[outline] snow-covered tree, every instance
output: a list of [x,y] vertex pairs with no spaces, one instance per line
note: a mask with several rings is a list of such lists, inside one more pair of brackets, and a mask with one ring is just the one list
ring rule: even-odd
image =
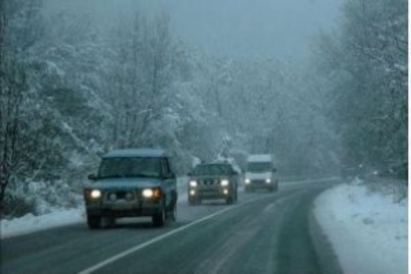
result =
[[[24,162],[23,160],[27,152],[24,151],[25,135],[24,126],[27,113],[25,97],[29,95],[29,82],[28,69],[23,57],[27,52],[39,38],[37,30],[39,25],[38,20],[41,1],[32,1],[29,5],[25,5],[22,1],[8,1],[4,0],[0,2],[0,97],[0,200],[2,207],[1,209],[4,213],[4,204],[6,189],[16,182],[16,177],[21,171]],[[35,26],[29,26],[35,22]]]
[[378,169],[385,169],[389,166],[403,165],[407,160],[407,124],[408,119],[407,80],[408,69],[407,64],[408,49],[407,32],[407,1],[403,0],[395,1],[347,0],[344,6],[342,28],[340,34],[335,36],[323,35],[319,40],[317,51],[317,66],[328,83],[328,87],[332,117],[335,122],[335,128],[340,135],[344,146],[344,154],[341,158],[346,164],[353,165],[363,164]]

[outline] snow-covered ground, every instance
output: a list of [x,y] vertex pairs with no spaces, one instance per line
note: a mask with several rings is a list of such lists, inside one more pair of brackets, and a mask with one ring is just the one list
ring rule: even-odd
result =
[[318,221],[331,243],[344,273],[383,274],[394,273],[398,274],[407,273],[407,254],[408,232],[407,200],[403,200],[399,203],[394,203],[394,195],[385,195],[367,190],[366,186],[357,181],[352,184],[339,185],[322,193],[315,201],[314,213]]
[[[344,273],[371,273],[375,274],[382,273],[394,273],[398,274],[407,273],[407,246],[408,236],[407,225],[408,221],[407,210],[407,199],[398,204],[393,202],[393,196],[379,194],[375,192],[369,192],[365,186],[357,183],[339,185],[322,193],[315,201],[314,214],[333,246]],[[45,215],[39,216],[27,215],[21,218],[10,220],[2,220],[1,225],[1,237],[5,238],[28,233],[44,229],[78,223],[85,222],[84,206],[77,209],[67,210],[57,210]],[[179,202],[186,202],[185,187],[186,178],[180,178],[178,183],[180,196]]]
[[1,220],[1,239],[25,234],[33,232],[50,228],[58,227],[82,222],[85,222],[85,216],[84,207],[79,207],[81,208],[66,210],[60,210],[56,209],[51,212],[44,215],[39,216],[35,216],[31,214],[28,214],[20,218],[16,218],[11,220]]

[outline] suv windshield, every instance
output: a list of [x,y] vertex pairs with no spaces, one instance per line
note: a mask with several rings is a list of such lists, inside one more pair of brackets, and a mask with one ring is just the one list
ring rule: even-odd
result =
[[202,176],[207,175],[227,175],[231,173],[232,171],[232,169],[230,165],[222,164],[214,164],[210,165],[200,165],[195,168],[193,172],[193,175],[198,175]]
[[262,162],[250,162],[252,163],[248,163],[247,167],[247,171],[250,172],[270,172],[271,170],[271,165],[270,163]]
[[105,178],[128,177],[159,177],[161,169],[160,160],[159,158],[138,157],[134,158],[129,157],[127,158],[104,158],[100,166],[99,173],[99,178]]

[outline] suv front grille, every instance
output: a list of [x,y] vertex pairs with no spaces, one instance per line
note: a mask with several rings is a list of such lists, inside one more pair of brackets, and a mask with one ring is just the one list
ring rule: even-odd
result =
[[205,180],[201,180],[198,182],[202,185],[207,186],[213,186],[218,184],[218,180],[214,179],[206,179]]
[[135,198],[135,193],[132,191],[128,191],[120,190],[122,191],[111,190],[106,193],[106,199],[109,200],[113,201],[118,200],[131,200]]
[[113,192],[109,192],[108,195],[111,195],[109,194],[114,193],[116,195],[117,199],[124,199],[126,195],[127,192],[125,191],[117,191]]

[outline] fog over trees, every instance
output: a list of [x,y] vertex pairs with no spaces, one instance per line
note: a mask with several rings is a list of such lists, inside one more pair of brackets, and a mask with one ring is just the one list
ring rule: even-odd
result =
[[340,24],[337,32],[319,34],[313,38],[310,62],[297,66],[272,57],[248,58],[215,56],[187,45],[170,25],[170,15],[165,11],[148,14],[138,11],[103,28],[96,26],[92,17],[86,13],[69,11],[45,12],[42,0],[0,0],[0,196],[3,214],[7,216],[17,216],[30,212],[40,215],[51,206],[74,207],[81,201],[81,188],[87,175],[95,170],[100,155],[113,148],[144,146],[165,148],[173,155],[176,174],[183,175],[191,168],[194,160],[212,161],[222,156],[233,158],[242,166],[248,153],[273,153],[276,157],[281,175],[301,177],[339,175],[342,166],[362,164],[368,170],[385,170],[389,167],[398,167],[407,162],[408,115],[407,82],[408,73],[407,4],[406,0],[344,0]]

